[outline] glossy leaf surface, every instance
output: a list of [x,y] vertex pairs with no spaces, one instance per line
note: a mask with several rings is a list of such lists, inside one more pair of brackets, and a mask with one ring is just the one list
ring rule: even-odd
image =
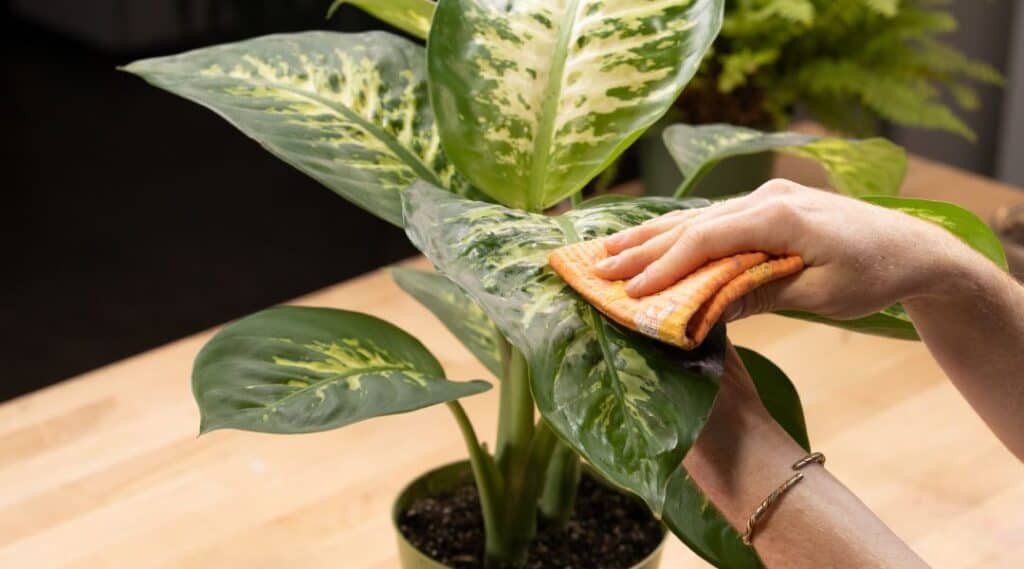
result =
[[436,10],[428,44],[428,62],[432,99],[445,148],[454,162],[480,189],[505,205],[533,210],[547,207],[574,193],[607,165],[667,110],[693,75],[721,25],[723,0],[508,0],[440,0]]
[[347,3],[356,6],[377,18],[420,39],[427,39],[435,6],[435,2],[428,0],[335,0],[331,5],[328,12],[328,17],[332,16],[338,8]]
[[[697,126],[677,124],[664,129],[663,139],[684,178],[682,196],[687,193],[701,176],[725,158],[769,151],[776,151],[813,159],[823,166],[830,182],[838,192],[854,196],[896,194],[906,172],[907,162],[905,150],[883,138],[856,140],[838,139],[791,132],[767,133],[752,129],[724,124]],[[736,188],[726,194],[751,191],[755,188]]]
[[137,61],[124,68],[162,88],[210,108],[281,159],[314,178],[348,200],[394,224],[402,224],[399,192],[418,178],[463,194],[471,190],[446,159],[428,102],[423,48],[408,40],[382,32],[355,34],[307,32],[269,36],[187,52],[179,55]]
[[391,272],[394,280],[403,290],[418,301],[434,314],[446,327],[457,338],[499,379],[503,374],[501,360],[501,344],[505,341],[496,327],[475,301],[464,293],[449,279],[438,273],[402,268],[392,268]]
[[[420,183],[403,193],[408,235],[439,269],[475,299],[507,338],[524,353],[530,364],[532,391],[541,414],[556,433],[609,479],[644,498],[655,512],[661,511],[666,485],[702,427],[715,394],[722,363],[724,332],[721,328],[698,350],[686,353],[624,329],[607,320],[566,285],[547,265],[548,252],[566,243],[606,235],[637,224],[678,207],[681,201],[643,200],[615,201],[577,209],[555,218],[463,199]],[[704,205],[706,200],[689,202],[691,206]]]
[[[706,498],[684,470],[680,468],[670,483],[663,519],[671,531],[699,555],[717,567],[726,567],[732,569],[761,568],[761,563],[753,549],[743,544],[738,533]],[[801,403],[795,388],[784,372],[763,356],[751,350],[739,346],[737,350],[751,375],[760,398],[770,414],[806,451],[811,450]]]
[[192,387],[201,412],[201,433],[225,427],[272,433],[300,433],[327,430],[372,417],[408,411],[486,391],[490,385],[482,381],[459,383],[446,380],[440,364],[419,341],[388,322],[365,314],[331,309],[286,306],[265,310],[228,325],[203,347],[193,367]]

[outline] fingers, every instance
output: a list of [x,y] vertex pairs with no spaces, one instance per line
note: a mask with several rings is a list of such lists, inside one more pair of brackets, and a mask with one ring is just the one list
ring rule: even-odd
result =
[[677,210],[648,221],[640,225],[605,238],[604,242],[606,250],[613,257],[631,249],[640,246],[657,237],[698,220],[705,220],[717,216],[740,211],[756,202],[758,197],[752,195],[739,198],[731,199],[713,204],[708,207],[684,210]]
[[652,262],[639,274],[633,277],[627,285],[626,292],[633,297],[650,295],[666,288],[710,261],[736,254],[751,251],[762,251],[774,254],[781,254],[789,252],[787,237],[792,231],[783,231],[782,223],[789,224],[785,229],[792,230],[795,220],[781,219],[776,208],[756,206],[741,211],[694,222],[687,225],[669,250],[656,260]]
[[660,234],[637,246],[628,249],[614,256],[605,259],[595,265],[595,275],[608,280],[618,280],[632,277],[644,270],[647,266],[665,254],[679,238],[685,227],[681,225]]
[[604,242],[607,252],[611,255],[616,255],[623,251],[640,245],[655,237],[676,227],[685,220],[696,215],[701,210],[692,209],[688,210],[677,210],[650,220],[640,225],[605,238]]

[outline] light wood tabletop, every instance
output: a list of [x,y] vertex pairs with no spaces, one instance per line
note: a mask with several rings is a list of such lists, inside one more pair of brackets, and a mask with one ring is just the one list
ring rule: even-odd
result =
[[[327,433],[286,437],[222,430],[197,439],[198,413],[189,388],[190,366],[209,330],[0,405],[0,568],[275,567],[381,569],[397,566],[388,508],[400,487],[425,469],[462,457],[465,448],[444,406],[365,422]],[[759,349],[786,369],[803,395],[813,447],[827,453],[829,468],[935,567],[1024,567],[1024,468],[991,434],[952,387],[921,344],[859,335],[775,316],[759,316],[730,326],[734,342]],[[490,376],[425,309],[400,292],[384,271],[378,271],[297,299],[295,303],[360,310],[388,319],[422,339],[456,380]],[[1024,193],[948,167],[914,158],[904,193],[958,201],[987,219],[997,205],[1024,201]],[[464,401],[482,436],[493,440],[497,390]],[[707,566],[672,539],[662,567],[671,568]],[[821,174],[789,160],[781,160],[779,174],[819,183]]]

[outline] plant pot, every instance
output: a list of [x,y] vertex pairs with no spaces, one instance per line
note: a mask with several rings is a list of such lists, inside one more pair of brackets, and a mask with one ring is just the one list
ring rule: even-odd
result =
[[[420,498],[447,493],[472,480],[471,467],[467,459],[439,467],[424,474],[414,480],[401,491],[392,508],[392,520],[397,536],[400,567],[404,569],[450,569],[450,567],[435,560],[420,551],[405,538],[398,526],[399,517],[412,501]],[[666,536],[645,559],[627,569],[657,569],[667,537],[667,531]],[[592,471],[584,464],[585,471],[593,475]]]
[[[698,182],[691,195],[711,198],[753,191],[772,176],[774,157],[771,152],[736,156],[723,160],[713,168]],[[661,136],[649,133],[638,141],[640,175],[643,180],[647,195],[671,196],[683,180],[678,168],[664,144]]]
[[999,208],[992,219],[991,225],[1002,243],[1010,271],[1017,280],[1024,282],[1024,203],[1013,206],[1007,206]]

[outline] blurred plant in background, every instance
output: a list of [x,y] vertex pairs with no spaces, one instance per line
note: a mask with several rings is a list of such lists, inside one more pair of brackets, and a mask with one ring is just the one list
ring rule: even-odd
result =
[[958,24],[947,8],[952,0],[731,0],[726,3],[726,14],[722,31],[696,77],[678,101],[671,121],[699,124],[723,122],[768,129],[785,128],[797,106],[805,108],[811,117],[831,130],[860,135],[874,132],[882,120],[902,125],[949,131],[973,140],[974,134],[942,98],[947,91],[960,110],[972,110],[979,104],[972,82],[999,84],[1002,77],[991,65],[972,59],[940,40],[942,35],[955,29]]

